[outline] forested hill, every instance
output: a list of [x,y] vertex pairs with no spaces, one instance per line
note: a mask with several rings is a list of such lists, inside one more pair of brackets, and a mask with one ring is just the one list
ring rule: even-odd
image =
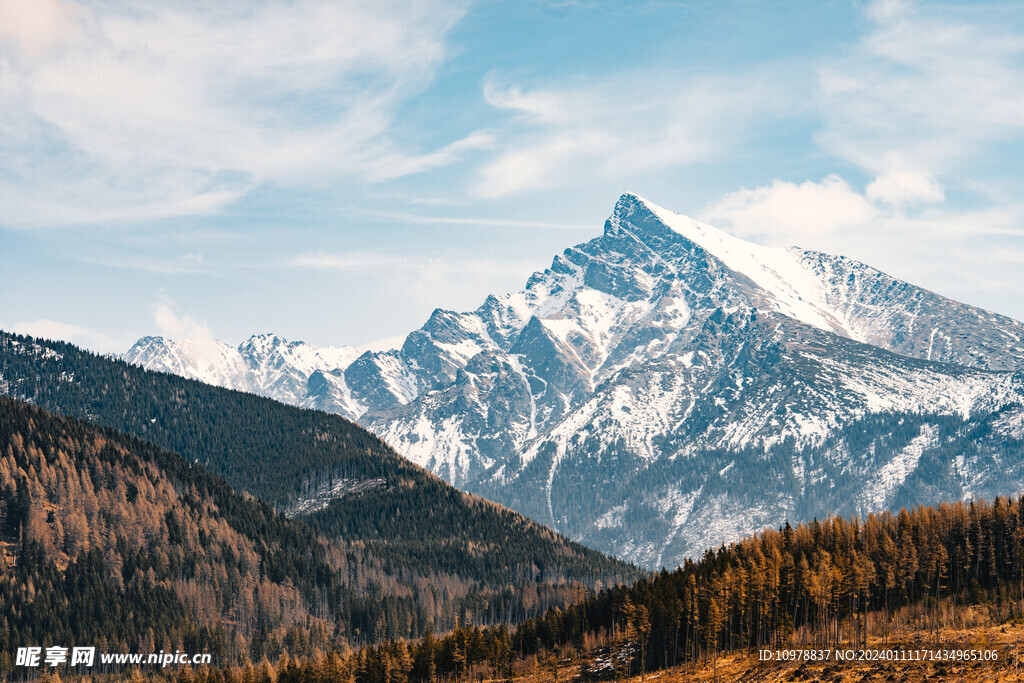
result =
[[[262,502],[234,491],[220,478],[170,452],[121,433],[50,413],[0,396],[0,680],[11,671],[10,655],[19,646],[89,641],[105,643],[112,651],[153,652],[159,649],[212,652],[220,665],[287,654],[299,657],[379,639],[414,636],[432,628],[447,629],[459,618],[525,616],[578,597],[579,587],[549,584],[523,586],[510,581],[487,590],[485,581],[462,580],[437,569],[451,558],[393,569],[394,557],[359,543],[328,542],[307,525],[284,517]],[[544,539],[568,560],[561,565],[569,574],[588,565],[557,539]],[[474,554],[516,564],[508,556],[481,543]],[[458,559],[463,540],[457,532],[447,552]],[[514,545],[519,531],[509,528],[504,533]],[[485,516],[491,504],[472,503]],[[546,558],[553,574],[558,559]]]
[[75,420],[57,417],[20,402],[0,397],[0,625],[0,679],[11,672],[10,657],[17,647],[105,642],[114,651],[153,652],[178,648],[212,652],[224,665],[249,654],[259,658],[269,637],[326,645],[334,634],[350,631],[352,587],[347,585],[343,574],[330,566],[325,546],[311,529],[282,517],[265,504],[235,492],[222,480],[168,452],[125,435]]
[[92,354],[67,343],[20,336],[0,331],[0,393],[44,408],[128,433],[180,454],[222,476],[236,489],[246,491],[275,506],[287,505],[312,475],[339,470],[354,478],[370,480],[387,475],[419,478],[424,471],[400,457],[379,439],[344,418],[290,407],[272,400],[138,368],[124,362]]
[[551,610],[541,618],[527,621],[516,629],[514,640],[527,651],[583,642],[589,634],[614,633],[634,672],[717,656],[718,652],[806,644],[827,647],[849,644],[862,647],[870,637],[885,638],[910,615],[930,629],[957,626],[968,606],[980,606],[990,624],[1024,619],[1024,496],[949,503],[870,515],[865,519],[836,517],[764,532],[717,550],[708,550],[700,561],[688,561],[674,573],[665,571],[627,587],[617,587],[565,610]]
[[462,493],[404,459],[367,431],[338,416],[295,408],[249,394],[222,389],[91,354],[66,343],[38,340],[0,332],[0,393],[123,432],[171,450],[225,478],[229,484],[284,509],[299,513],[296,519],[326,533],[332,564],[344,572],[348,585],[361,587],[367,613],[355,625],[363,638],[416,636],[429,626],[439,630],[452,626],[455,615],[469,613],[473,621],[518,621],[550,605],[564,604],[576,582],[591,587],[631,581],[642,574],[635,568],[578,545],[509,510]]

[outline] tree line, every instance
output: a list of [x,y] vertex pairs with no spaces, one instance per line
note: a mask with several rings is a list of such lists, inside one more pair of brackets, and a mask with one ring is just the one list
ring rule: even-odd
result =
[[405,683],[503,678],[544,668],[555,681],[568,665],[578,666],[584,679],[621,677],[695,661],[707,661],[728,652],[802,644],[817,647],[864,646],[870,636],[888,638],[912,608],[927,628],[938,630],[945,618],[967,606],[985,604],[1001,619],[1024,618],[1024,497],[999,497],[992,501],[955,502],[849,518],[834,517],[768,531],[708,552],[676,569],[593,594],[581,591],[580,600],[566,608],[553,608],[514,627],[459,627],[439,639],[429,634],[417,642],[394,641],[328,657],[251,664],[248,668],[182,672],[185,681],[258,680],[273,673],[279,681],[346,681],[350,683]]

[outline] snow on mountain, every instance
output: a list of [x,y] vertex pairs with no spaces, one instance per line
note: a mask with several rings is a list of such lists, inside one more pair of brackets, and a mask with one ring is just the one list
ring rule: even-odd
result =
[[[801,250],[788,250],[762,246],[741,240],[711,226],[673,212],[637,197],[622,203],[624,208],[616,212],[611,219],[614,229],[628,233],[635,227],[634,218],[641,226],[653,219],[691,243],[700,247],[735,273],[746,277],[769,295],[773,308],[788,316],[827,331],[847,333],[847,329],[825,303],[820,283],[801,263]],[[671,244],[672,238],[668,237],[657,246]],[[644,231],[645,237],[656,233],[648,227]],[[654,249],[649,237],[642,242]]]
[[707,547],[782,521],[974,494],[1016,490],[1024,475],[1006,464],[1007,450],[1019,442],[1024,358],[1024,325],[910,285],[850,259],[795,248],[779,249],[752,244],[628,194],[620,198],[600,237],[567,249],[517,293],[487,297],[476,311],[437,311],[397,349],[358,354],[350,349],[320,349],[266,335],[197,359],[183,343],[146,338],[125,357],[134,362],[358,419],[408,457],[465,489],[488,496],[596,547],[649,566],[670,565]]
[[[143,337],[124,354],[122,359],[150,370],[168,372],[214,385],[267,396],[286,403],[297,404],[307,398],[309,377],[315,372],[344,369],[360,355],[359,351],[350,347],[317,347],[301,342],[290,342],[272,334],[258,334],[244,341],[236,348],[219,341],[202,339],[171,340],[160,337]],[[332,408],[343,405],[340,400]]]
[[348,367],[361,353],[350,347],[325,347],[319,348],[300,342],[289,342],[271,334],[255,335],[239,345],[238,352],[246,362],[256,393],[271,396],[287,403],[296,403],[306,396],[308,378],[314,372]]
[[193,339],[173,340],[150,336],[139,339],[124,356],[125,360],[155,371],[160,371],[195,379],[221,387],[250,390],[251,385],[248,380],[245,361],[237,349],[218,341]]
[[905,447],[877,471],[875,484],[862,493],[861,508],[868,510],[884,509],[886,503],[916,468],[924,451],[938,445],[938,428],[934,425],[926,424],[921,427],[919,434]]

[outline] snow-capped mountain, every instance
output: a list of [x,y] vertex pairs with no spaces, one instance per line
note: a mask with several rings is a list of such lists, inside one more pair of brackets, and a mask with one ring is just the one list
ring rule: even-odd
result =
[[350,349],[319,350],[270,337],[255,337],[238,348],[206,349],[201,359],[187,343],[146,338],[125,356],[133,362],[356,418],[404,454],[461,487],[502,502],[593,546],[648,566],[668,565],[762,527],[833,512],[869,511],[907,501],[1013,492],[1024,483],[1018,468],[1024,417],[1024,324],[912,286],[850,259],[799,249],[775,249],[752,244],[628,194],[619,200],[601,236],[565,251],[517,293],[487,297],[480,309],[465,313],[438,310],[396,350],[358,354]]
[[209,339],[172,340],[159,337],[143,337],[122,357],[127,361],[151,370],[170,373],[218,386],[267,396],[286,403],[297,404],[307,396],[310,375],[317,371],[344,368],[361,354],[352,347],[317,347],[301,342],[290,342],[272,334],[259,334],[251,337],[236,347]]

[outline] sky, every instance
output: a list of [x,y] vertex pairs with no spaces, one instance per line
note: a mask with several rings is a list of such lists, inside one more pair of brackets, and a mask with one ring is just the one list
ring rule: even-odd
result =
[[74,342],[100,352],[123,352],[141,335],[211,336],[233,344],[263,331],[320,345],[382,346],[420,326],[434,308],[473,310],[490,294],[517,290],[561,250],[598,236],[618,196],[629,191],[760,244],[813,248],[847,255],[946,296],[1024,320],[1024,13],[1020,2],[980,3],[711,0],[610,2],[592,1],[295,0],[278,2],[0,0],[0,328]]

